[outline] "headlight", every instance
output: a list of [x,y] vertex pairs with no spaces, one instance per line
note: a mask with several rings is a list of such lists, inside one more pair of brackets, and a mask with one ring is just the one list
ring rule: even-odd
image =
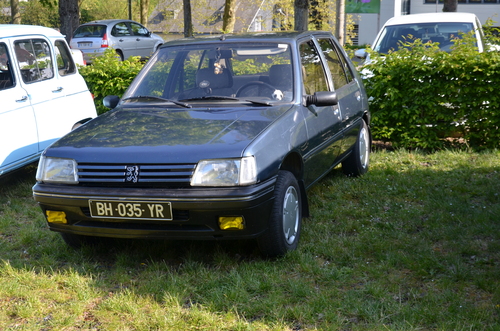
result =
[[78,184],[77,165],[75,160],[71,159],[55,158],[42,156],[40,159],[37,171],[36,178],[38,182],[52,183],[71,184]]
[[191,186],[240,186],[254,184],[257,180],[255,157],[244,157],[239,159],[206,160],[203,160],[198,163],[191,181]]

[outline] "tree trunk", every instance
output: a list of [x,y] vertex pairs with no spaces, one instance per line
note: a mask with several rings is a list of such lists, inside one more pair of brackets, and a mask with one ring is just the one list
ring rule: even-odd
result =
[[140,0],[140,23],[144,25],[147,25],[148,14],[150,1],[148,0]]
[[190,0],[183,0],[184,23],[184,36],[187,37],[191,37],[194,35],[193,34],[192,14]]
[[225,5],[223,19],[223,28],[222,26],[223,33],[231,33],[234,31],[234,27],[236,18],[235,16],[236,0],[225,0]]
[[308,29],[308,24],[309,0],[294,0],[294,29],[297,31],[307,31]]
[[345,0],[337,0],[337,9],[336,30],[336,36],[340,44],[343,46],[345,42],[344,38],[345,36]]
[[443,11],[444,12],[457,12],[458,1],[456,0],[444,0]]
[[68,43],[70,42],[73,33],[79,25],[79,5],[78,0],[60,0],[59,3],[60,27],[60,32],[64,35]]
[[19,10],[19,0],[11,0],[11,20],[12,24],[21,24],[21,18]]

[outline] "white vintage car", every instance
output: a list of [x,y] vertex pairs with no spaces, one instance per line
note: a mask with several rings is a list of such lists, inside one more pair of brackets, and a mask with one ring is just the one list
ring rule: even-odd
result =
[[[461,38],[464,33],[474,32],[475,39],[477,40],[476,45],[479,52],[490,50],[495,47],[486,44],[481,24],[476,15],[471,13],[464,13],[452,12],[450,13],[432,13],[405,15],[391,18],[387,21],[379,32],[372,46],[373,51],[382,54],[386,54],[392,51],[397,51],[402,43],[416,39],[420,39],[424,42],[432,42],[439,43],[440,50],[450,52],[454,39]],[[368,52],[364,49],[360,49],[355,52],[355,56],[365,60],[364,63],[369,63],[370,61]]]
[[70,50],[62,34],[51,28],[36,26],[0,24],[0,98],[1,102],[0,113],[0,176],[38,160],[42,151],[52,143],[70,131],[74,127],[97,116],[92,96],[83,78],[79,73]]

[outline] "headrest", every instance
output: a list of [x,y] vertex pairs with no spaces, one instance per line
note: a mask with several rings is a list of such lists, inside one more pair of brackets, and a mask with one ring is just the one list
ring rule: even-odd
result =
[[198,87],[203,88],[209,88],[213,89],[226,88],[232,87],[233,82],[232,77],[228,69],[223,69],[222,73],[216,75],[213,68],[205,68],[197,70],[196,79],[196,83]]
[[292,70],[291,65],[287,64],[281,64],[279,65],[274,65],[270,67],[269,74],[269,80],[271,85],[282,88],[282,89],[287,90],[292,88]]

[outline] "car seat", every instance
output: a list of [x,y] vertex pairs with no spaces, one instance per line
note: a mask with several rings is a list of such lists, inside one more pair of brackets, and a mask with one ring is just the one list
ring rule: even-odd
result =
[[269,73],[269,83],[277,89],[284,91],[288,91],[292,89],[292,70],[291,65],[287,64],[280,64],[271,66]]
[[198,70],[196,74],[196,83],[197,89],[189,95],[190,98],[195,97],[207,95],[212,95],[231,96],[234,94],[233,85],[233,78],[230,71],[226,68],[223,68],[222,72],[216,75],[214,68],[204,68]]

